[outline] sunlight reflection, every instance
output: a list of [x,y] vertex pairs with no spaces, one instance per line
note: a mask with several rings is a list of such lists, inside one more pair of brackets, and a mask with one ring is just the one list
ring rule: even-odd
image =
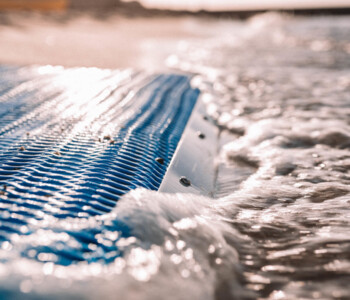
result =
[[145,282],[150,280],[152,276],[157,273],[160,265],[160,261],[161,251],[160,247],[152,246],[150,250],[145,250],[141,248],[133,248],[129,256],[128,255],[127,263],[130,268],[129,273],[137,280]]

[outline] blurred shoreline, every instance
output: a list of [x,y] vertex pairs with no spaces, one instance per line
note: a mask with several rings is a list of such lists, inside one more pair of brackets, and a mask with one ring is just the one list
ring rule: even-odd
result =
[[322,15],[350,15],[350,4],[346,7],[339,7],[335,6],[315,8],[298,8],[266,9],[253,9],[231,10],[220,10],[214,11],[205,9],[196,11],[152,8],[145,7],[140,3],[136,1],[124,2],[120,0],[103,0],[99,1],[87,0],[33,0],[29,1],[17,0],[0,0],[0,15],[8,13],[19,12],[28,12],[28,11],[52,13],[60,13],[68,15],[74,15],[78,13],[86,13],[97,16],[121,15],[128,17],[183,17],[189,16],[210,18],[247,19],[255,15],[268,12],[274,12],[299,16]]
[[168,16],[181,17],[186,16],[223,18],[238,19],[246,19],[258,14],[269,12],[297,15],[346,15],[350,14],[350,4],[346,7],[335,6],[314,8],[313,7],[307,8],[293,8],[269,9],[253,9],[231,10],[219,10],[215,11],[202,9],[194,11],[188,10],[163,9],[146,7],[137,1],[132,1],[124,2],[120,0],[105,0],[97,2],[92,0],[67,0],[69,3],[67,7],[71,11],[85,11],[101,13],[108,13],[110,14],[119,13],[129,16],[163,17]]
[[198,39],[205,40],[214,36],[221,31],[220,23],[213,19],[196,18],[187,16],[169,18],[164,15],[152,18],[147,15],[129,16],[128,14],[96,11],[91,12],[85,11],[52,12],[48,13],[23,11],[17,12],[0,13],[0,64],[11,65],[59,65],[67,67],[93,67],[113,69],[120,68],[131,68],[152,70],[163,70],[166,66],[165,62],[169,55],[173,54],[181,44]]
[[108,9],[102,6],[97,8],[87,5],[83,8],[79,8],[79,4],[64,11],[46,11],[20,10],[0,11],[0,64],[21,65],[61,65],[67,67],[131,68],[164,70],[167,66],[166,60],[180,48],[187,44],[197,40],[206,43],[211,39],[229,32],[233,25],[257,15],[271,12],[278,14],[295,16],[344,15],[350,15],[350,8],[345,9],[293,10],[271,11],[226,11],[222,12],[202,11],[196,12],[153,9],[145,8],[137,2],[125,3],[115,1],[113,7]]

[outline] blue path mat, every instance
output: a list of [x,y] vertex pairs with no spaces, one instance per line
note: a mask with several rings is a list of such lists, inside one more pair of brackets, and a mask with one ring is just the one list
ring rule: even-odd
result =
[[[10,234],[23,234],[21,228],[34,220],[44,220],[48,215],[59,219],[70,218],[86,218],[110,212],[123,194],[138,187],[154,190],[158,189],[183,132],[199,94],[199,90],[191,89],[188,76],[169,74],[153,74],[137,73],[129,70],[121,71],[102,70],[92,68],[67,69],[50,67],[22,68],[0,67],[0,240],[7,241]],[[60,263],[65,264],[82,259],[79,253],[61,254]],[[92,243],[93,239],[85,234],[72,232],[82,244]]]

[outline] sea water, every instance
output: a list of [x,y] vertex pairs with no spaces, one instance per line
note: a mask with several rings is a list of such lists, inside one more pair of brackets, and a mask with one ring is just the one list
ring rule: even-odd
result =
[[[140,189],[131,192],[122,198],[111,213],[88,219],[42,220],[22,229],[26,236],[13,235],[10,240],[2,243],[0,253],[0,294],[2,299],[235,299],[348,299],[350,295],[349,281],[350,277],[350,242],[348,233],[350,220],[350,150],[350,21],[348,17],[293,17],[276,14],[264,14],[245,21],[220,21],[220,30],[213,37],[182,42],[167,61],[168,67],[195,74],[192,84],[201,89],[210,115],[220,129],[220,148],[216,163],[218,173],[214,199],[188,194],[164,194]],[[79,244],[68,232],[90,232],[99,243],[91,245],[92,253],[113,257],[116,246],[122,255],[107,263],[97,260],[93,263],[81,262],[65,266],[55,264],[53,256],[49,254],[31,259],[30,250],[44,246],[55,246],[62,241],[72,249],[79,249]],[[131,229],[130,237],[124,238],[120,229],[120,223]]]

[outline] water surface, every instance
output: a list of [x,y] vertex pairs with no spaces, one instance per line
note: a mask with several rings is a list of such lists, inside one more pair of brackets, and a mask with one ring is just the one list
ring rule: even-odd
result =
[[[349,203],[350,137],[350,21],[348,17],[319,17],[297,18],[276,14],[265,14],[244,22],[232,21],[219,21],[214,25],[218,30],[210,36],[185,40],[176,44],[166,62],[168,67],[198,74],[193,80],[193,85],[201,88],[208,105],[208,112],[221,128],[221,146],[217,161],[218,171],[215,199],[183,194],[168,195],[144,190],[133,191],[120,200],[112,213],[83,220],[68,219],[60,221],[50,219],[31,224],[30,233],[23,239],[15,235],[1,246],[0,287],[3,299],[27,296],[28,299],[66,298],[79,299],[114,298],[146,299],[349,299],[350,241],[348,235],[350,215]],[[66,234],[67,230],[91,233],[99,242],[100,248],[115,245],[123,251],[123,255],[107,263],[100,261],[90,263],[84,261],[67,266],[54,264],[49,256],[42,256],[40,260],[23,257],[22,253],[33,246],[51,246],[63,241],[72,248],[80,246],[73,237]],[[131,229],[131,237],[123,239],[121,231],[111,231],[111,225],[121,222]],[[196,28],[200,32],[206,28]]]

